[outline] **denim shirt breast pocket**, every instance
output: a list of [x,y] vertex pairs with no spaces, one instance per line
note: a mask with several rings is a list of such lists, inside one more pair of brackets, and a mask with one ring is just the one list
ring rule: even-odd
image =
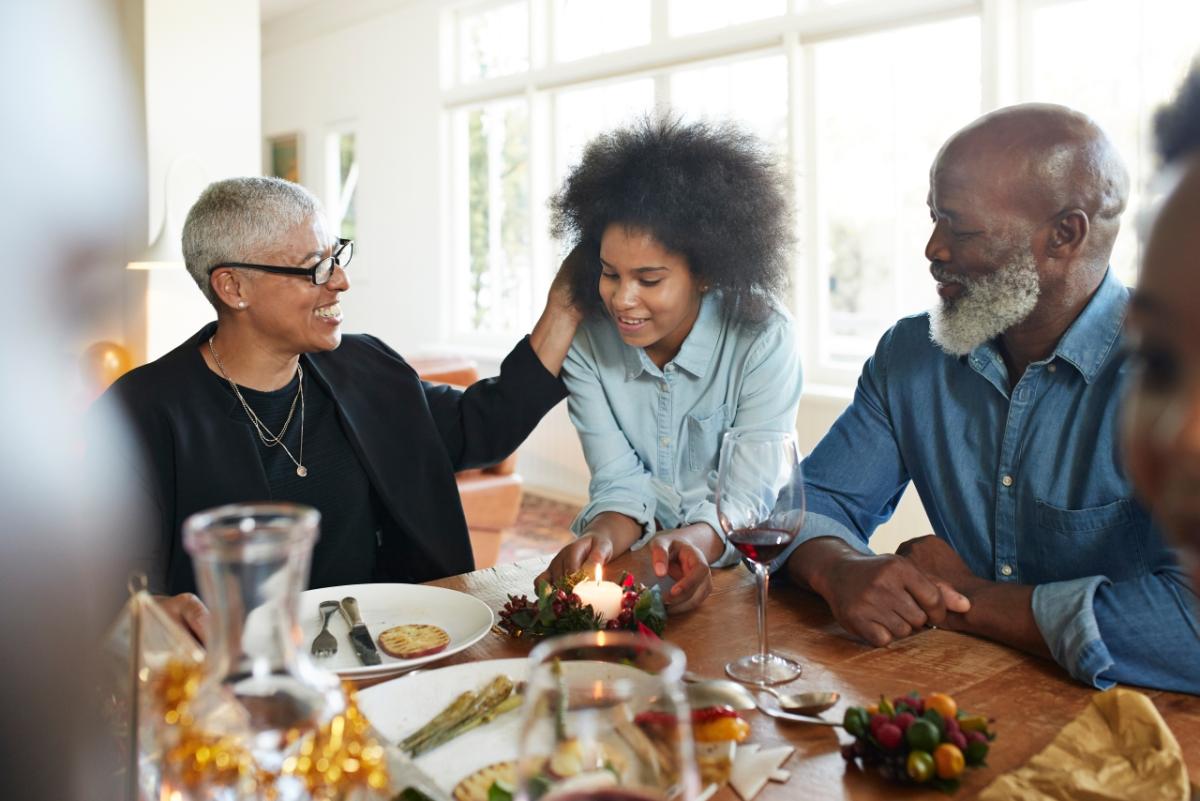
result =
[[686,443],[688,469],[693,472],[705,472],[716,469],[722,437],[726,426],[728,414],[726,405],[722,405],[711,411],[686,415],[687,445]]
[[1056,581],[1102,574],[1115,582],[1145,575],[1149,572],[1146,554],[1150,518],[1130,499],[1120,499],[1104,505],[1080,509],[1064,509],[1039,499],[1036,503],[1037,523],[1046,565],[1058,565]]

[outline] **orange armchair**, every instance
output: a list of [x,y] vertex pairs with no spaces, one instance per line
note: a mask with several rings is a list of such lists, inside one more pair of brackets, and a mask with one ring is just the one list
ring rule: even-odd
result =
[[[492,567],[496,562],[500,545],[501,529],[511,526],[517,521],[522,495],[522,479],[516,471],[516,452],[498,464],[484,468],[461,471],[456,476],[461,500],[465,514],[477,568]],[[408,360],[421,378],[427,381],[465,387],[480,379],[474,361],[455,355],[432,355]]]

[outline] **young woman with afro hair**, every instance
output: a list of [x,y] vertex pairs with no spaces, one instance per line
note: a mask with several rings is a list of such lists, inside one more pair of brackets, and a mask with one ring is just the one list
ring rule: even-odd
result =
[[551,203],[553,234],[574,249],[565,266],[574,304],[585,313],[563,368],[571,420],[578,431],[591,475],[588,503],[572,526],[578,539],[558,553],[547,571],[552,579],[608,560],[651,541],[655,572],[677,580],[665,599],[678,610],[697,606],[711,589],[710,567],[736,564],[737,554],[721,535],[713,495],[721,438],[729,428],[793,431],[802,382],[792,320],[780,302],[788,281],[792,227],[786,179],[759,140],[731,125],[683,122],[671,117],[653,117],[600,136],[590,142]]

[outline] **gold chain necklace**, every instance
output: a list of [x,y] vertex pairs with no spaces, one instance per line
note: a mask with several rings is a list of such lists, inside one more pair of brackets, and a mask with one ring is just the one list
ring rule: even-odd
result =
[[[213,344],[215,333],[208,341],[209,350],[222,375],[227,381],[250,420],[264,446],[269,447],[279,445],[296,467],[296,474],[301,477],[306,477],[308,473],[307,468],[303,465],[304,425],[305,406],[303,392],[303,371],[301,365],[297,363],[297,372],[299,383],[297,394],[293,401],[287,417],[278,435],[272,433],[250,407],[237,386],[223,366]],[[301,409],[299,459],[294,456],[282,440],[293,417],[298,400]]]

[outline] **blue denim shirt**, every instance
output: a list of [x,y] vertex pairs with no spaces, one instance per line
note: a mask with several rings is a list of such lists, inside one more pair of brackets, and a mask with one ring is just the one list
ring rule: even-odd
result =
[[1066,332],[1050,358],[1031,364],[1011,390],[1005,362],[992,342],[959,359],[946,354],[930,341],[928,314],[902,319],[883,336],[873,357],[866,362],[852,403],[804,463],[809,515],[799,543],[818,536],[838,536],[864,552],[871,533],[891,515],[910,479],[914,483],[936,534],[951,544],[975,575],[994,581],[1036,585],[1032,603],[1035,619],[1056,660],[1078,679],[1101,688],[1122,682],[1200,694],[1200,639],[1192,592],[1174,554],[1133,496],[1118,450],[1119,402],[1128,364],[1120,339],[1128,292],[1110,271],[1085,309]]
[[[704,521],[722,536],[713,500],[720,448],[724,431],[735,428],[793,431],[801,389],[801,368],[791,317],[783,310],[775,310],[763,324],[755,326],[730,320],[723,310],[719,293],[704,296],[697,319],[675,358],[659,369],[642,349],[625,344],[607,316],[587,319],[576,335],[563,368],[570,417],[577,430],[591,474],[588,503],[571,526],[576,535],[600,512],[616,511],[643,524],[643,536],[634,547],[639,547],[655,532],[655,520],[666,529]],[[714,565],[723,566],[737,562],[737,552],[729,545]]]

